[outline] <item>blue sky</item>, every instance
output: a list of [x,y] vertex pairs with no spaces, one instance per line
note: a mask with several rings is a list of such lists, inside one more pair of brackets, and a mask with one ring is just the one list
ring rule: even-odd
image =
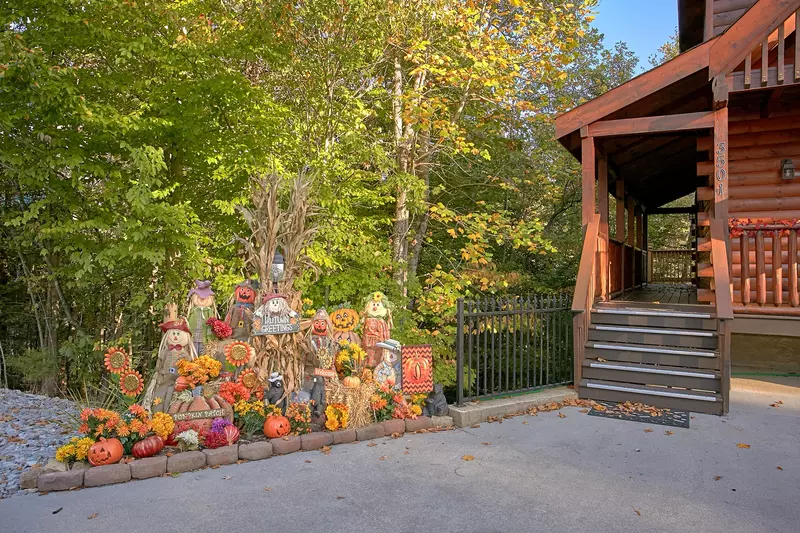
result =
[[612,47],[617,41],[625,41],[628,46],[639,58],[639,67],[650,68],[647,58],[666,42],[677,26],[677,0],[599,0],[596,10],[596,17],[593,25],[604,34],[606,47]]

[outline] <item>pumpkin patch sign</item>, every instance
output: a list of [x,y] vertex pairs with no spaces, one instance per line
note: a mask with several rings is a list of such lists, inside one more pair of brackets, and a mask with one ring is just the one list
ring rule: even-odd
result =
[[401,350],[402,372],[402,390],[407,394],[417,394],[429,392],[433,390],[433,379],[432,370],[433,366],[431,345],[404,345]]
[[263,296],[262,305],[254,312],[252,335],[257,336],[295,333],[299,331],[300,327],[300,316],[289,305],[285,296],[278,294],[271,294]]

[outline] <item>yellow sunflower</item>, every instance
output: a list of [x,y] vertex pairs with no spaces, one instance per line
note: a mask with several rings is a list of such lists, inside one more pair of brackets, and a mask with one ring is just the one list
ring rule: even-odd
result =
[[259,380],[258,376],[253,369],[250,368],[243,371],[239,377],[238,380],[239,383],[246,388],[251,390],[258,386]]
[[123,394],[130,397],[136,397],[141,393],[144,387],[144,381],[140,373],[135,370],[128,370],[120,375],[120,389]]
[[127,368],[129,360],[127,353],[121,348],[112,347],[106,352],[104,360],[106,369],[113,374],[121,374]]
[[232,365],[237,367],[242,366],[248,363],[254,354],[254,350],[247,342],[241,341],[236,341],[226,346],[224,353],[226,357],[226,361]]

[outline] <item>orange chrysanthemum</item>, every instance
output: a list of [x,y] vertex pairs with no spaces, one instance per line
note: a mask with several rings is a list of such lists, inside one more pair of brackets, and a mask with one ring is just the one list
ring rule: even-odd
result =
[[123,394],[130,397],[135,397],[142,392],[144,385],[144,381],[140,373],[135,370],[128,370],[120,375],[120,389]]
[[110,372],[116,374],[121,374],[127,369],[129,361],[127,353],[121,348],[112,347],[106,352],[104,360],[106,369]]
[[148,413],[144,407],[138,404],[132,404],[129,408],[129,412],[141,419],[146,418]]
[[124,423],[120,423],[116,429],[116,434],[121,437],[125,437],[129,435],[130,435],[130,428]]
[[227,362],[236,367],[242,366],[248,363],[254,354],[254,349],[247,342],[241,341],[236,341],[226,346],[224,351]]
[[251,390],[255,388],[258,384],[259,379],[257,373],[252,369],[245,369],[238,378],[238,382],[246,388]]

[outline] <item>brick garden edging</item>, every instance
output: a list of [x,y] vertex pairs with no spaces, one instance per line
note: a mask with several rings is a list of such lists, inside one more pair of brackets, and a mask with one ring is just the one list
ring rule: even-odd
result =
[[348,429],[331,432],[318,432],[244,444],[236,444],[220,448],[176,453],[171,456],[159,456],[135,460],[129,463],[122,463],[79,470],[44,473],[37,478],[37,487],[40,492],[61,491],[84,487],[93,487],[125,482],[134,479],[145,479],[168,474],[177,474],[203,468],[235,463],[240,460],[247,461],[263,460],[275,455],[320,449],[325,446],[370,440],[399,434],[416,432],[433,428],[435,423],[428,417],[419,417],[415,420],[392,420],[356,429]]

